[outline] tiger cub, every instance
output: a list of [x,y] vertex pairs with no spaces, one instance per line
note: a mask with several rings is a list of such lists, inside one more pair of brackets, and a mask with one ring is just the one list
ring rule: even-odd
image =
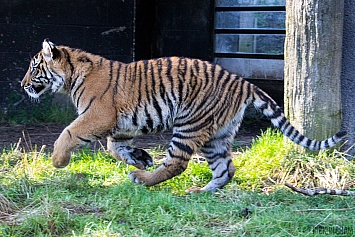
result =
[[[196,59],[177,57],[168,57],[134,62],[127,64],[111,60],[76,49],[64,46],[56,46],[46,38],[42,45],[42,50],[32,58],[27,72],[22,81],[21,85],[30,97],[37,98],[47,91],[67,93],[70,97],[77,110],[78,116],[70,125],[66,127],[55,142],[52,158],[53,166],[60,168],[67,166],[73,149],[84,144],[107,137],[107,148],[114,157],[138,168],[129,174],[130,181],[149,186],[157,184],[180,174],[186,169],[192,154],[199,149],[204,155],[212,172],[212,180],[204,187],[189,190],[196,191],[215,191],[225,186],[232,178],[235,172],[235,167],[232,162],[231,145],[241,123],[246,106],[251,103],[265,115],[270,118],[272,123],[294,142],[313,151],[332,147],[345,136],[345,132],[340,132],[325,141],[314,141],[299,133],[288,121],[277,104],[264,92],[256,86],[212,63]],[[135,135],[164,131],[171,128],[173,132],[164,163],[151,172],[142,171],[153,165],[153,159],[146,151],[130,146]]]

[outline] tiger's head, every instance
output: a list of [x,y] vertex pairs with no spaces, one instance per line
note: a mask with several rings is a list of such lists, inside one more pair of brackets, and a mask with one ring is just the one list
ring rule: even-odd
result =
[[51,90],[54,92],[59,92],[63,91],[64,86],[66,78],[68,78],[66,71],[68,71],[65,66],[62,57],[63,52],[47,39],[46,38],[42,44],[42,50],[38,53],[31,59],[29,67],[26,74],[23,79],[21,83],[21,87],[25,90],[30,97],[37,99],[41,95],[47,91]]

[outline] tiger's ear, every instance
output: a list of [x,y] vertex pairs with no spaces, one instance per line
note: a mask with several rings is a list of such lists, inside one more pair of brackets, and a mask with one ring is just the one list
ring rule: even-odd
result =
[[47,62],[50,62],[58,57],[59,57],[60,54],[58,49],[56,47],[49,39],[45,39],[42,44],[42,51],[44,58]]

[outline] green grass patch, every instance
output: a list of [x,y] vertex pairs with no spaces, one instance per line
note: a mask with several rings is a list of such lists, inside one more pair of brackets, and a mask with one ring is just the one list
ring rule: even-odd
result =
[[[338,188],[354,179],[354,164],[342,158],[341,154],[334,152],[329,153],[323,152],[318,155],[306,155],[296,153],[289,148],[283,146],[282,136],[272,130],[268,130],[255,140],[252,147],[236,154],[233,161],[237,167],[236,175],[230,184],[215,194],[206,193],[198,194],[186,194],[185,190],[191,186],[203,186],[211,179],[211,173],[207,165],[198,159],[193,159],[184,173],[161,184],[149,188],[131,183],[126,175],[133,168],[115,160],[104,151],[93,152],[86,150],[75,152],[68,167],[64,169],[56,169],[51,165],[50,154],[39,151],[24,152],[16,149],[3,151],[0,158],[0,236],[353,236],[355,229],[354,225],[355,215],[355,197],[329,196],[306,197],[281,186],[285,181],[307,188],[315,186],[332,187]],[[161,149],[149,150],[157,164],[161,163],[164,153]]]
[[74,120],[77,116],[74,106],[60,106],[54,103],[54,94],[47,94],[41,98],[41,102],[33,100],[28,99],[19,105],[16,105],[12,102],[19,100],[19,95],[13,94],[14,98],[10,99],[9,104],[13,104],[12,105],[5,110],[0,110],[0,122],[14,124],[37,123],[49,123],[64,124],[68,124]]

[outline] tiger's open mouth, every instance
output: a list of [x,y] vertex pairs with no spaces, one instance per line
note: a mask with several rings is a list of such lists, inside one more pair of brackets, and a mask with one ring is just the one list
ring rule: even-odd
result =
[[29,96],[33,98],[37,98],[42,94],[45,89],[45,86],[42,85],[38,86],[28,85],[30,86],[25,86],[24,88],[26,92]]
[[37,94],[38,94],[44,89],[46,88],[42,85],[37,87],[32,86],[32,87]]

